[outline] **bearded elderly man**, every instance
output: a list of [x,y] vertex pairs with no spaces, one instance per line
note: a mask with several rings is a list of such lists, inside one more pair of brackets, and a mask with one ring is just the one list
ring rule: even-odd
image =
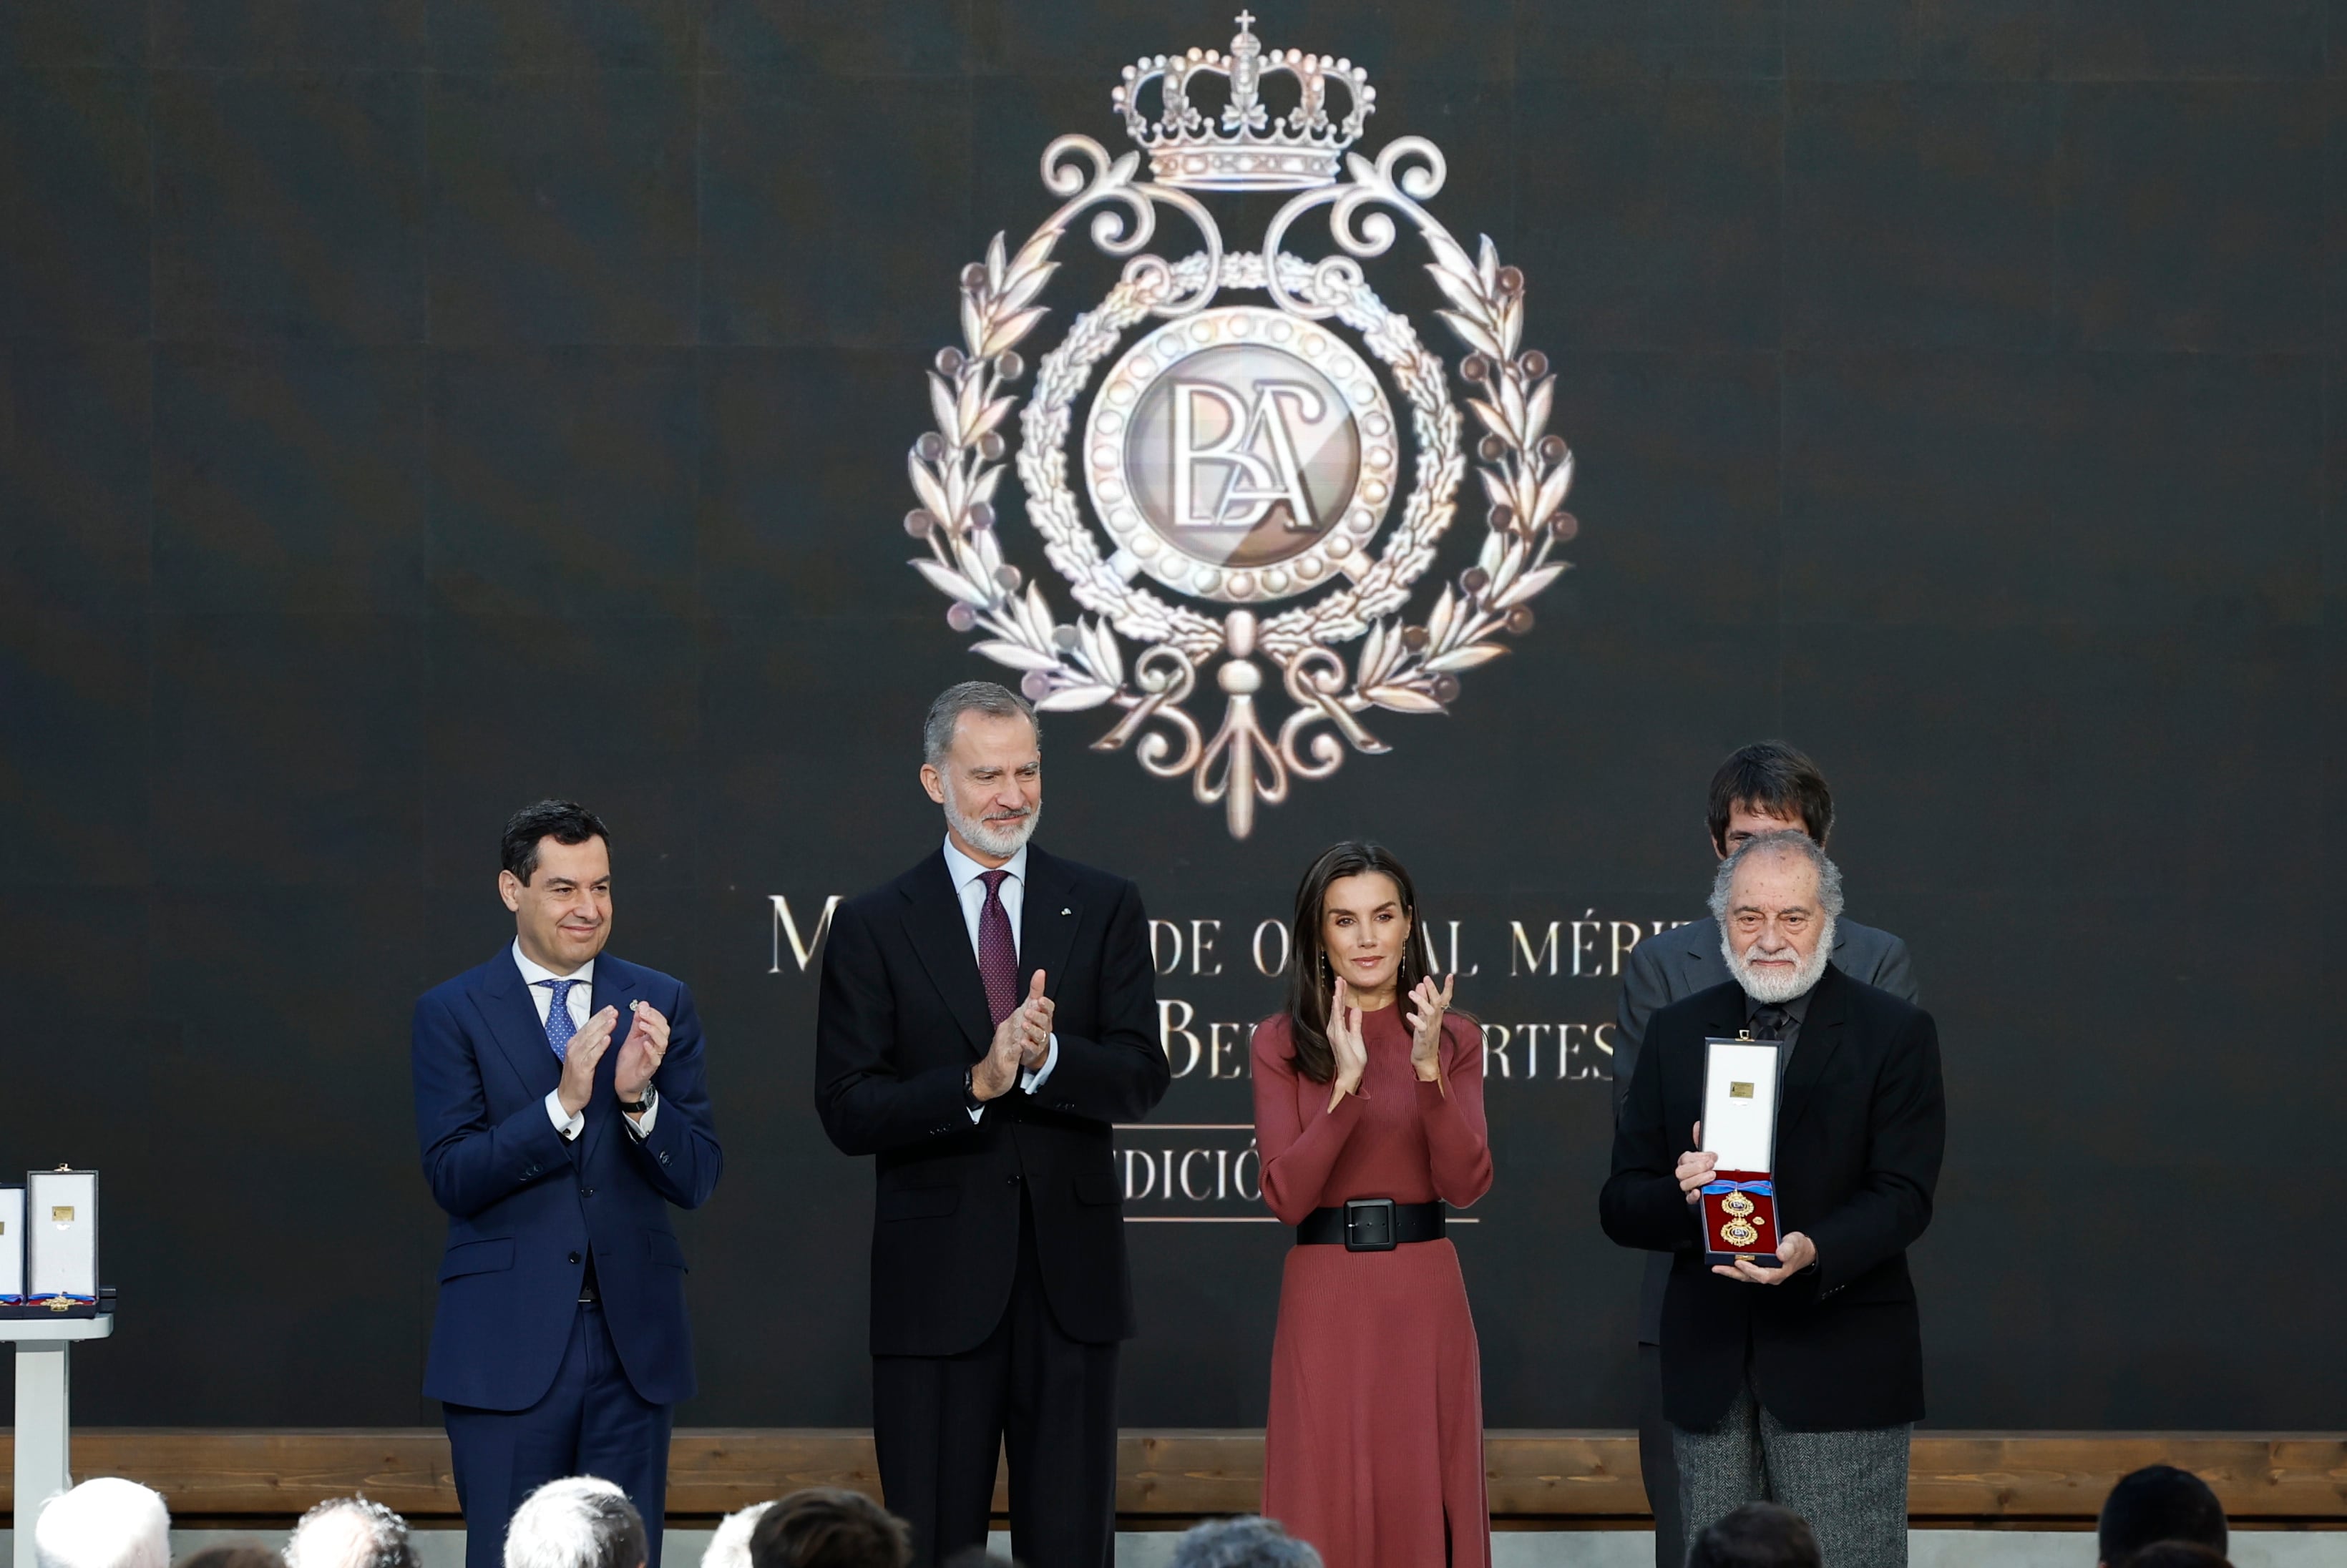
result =
[[[1936,1031],[1930,1014],[1829,964],[1842,900],[1840,872],[1819,845],[1800,831],[1774,831],[1752,837],[1720,864],[1710,901],[1730,980],[1655,1013],[1618,1119],[1612,1173],[1600,1196],[1601,1223],[1616,1243],[1672,1255],[1660,1340],[1665,1414],[1673,1429],[1683,1523],[1689,1540],[1743,1503],[1773,1501],[1806,1517],[1817,1534],[1826,1568],[1883,1568],[1905,1563],[1909,1431],[1924,1411],[1917,1303],[1904,1253],[1928,1226],[1943,1149],[1945,1115]],[[1700,1149],[1706,1039],[1737,1036],[1780,1041],[1783,1054],[1774,1167],[1780,1267],[1706,1267],[1698,1202],[1717,1162]]]
[[926,721],[920,783],[946,816],[946,842],[891,883],[838,907],[825,949],[817,1031],[816,1105],[828,1135],[846,1154],[875,1156],[877,1187],[870,1288],[876,1451],[887,1507],[912,1525],[916,1563],[925,1566],[986,1540],[999,1452],[1008,1451],[1013,1553],[1031,1568],[1108,1568],[1113,1550],[1118,1346],[1135,1330],[1111,1125],[1144,1117],[1168,1087],[1142,901],[1129,881],[1051,856],[1030,843],[1041,810],[1040,731],[1032,707],[1000,685],[969,681],[941,694]]

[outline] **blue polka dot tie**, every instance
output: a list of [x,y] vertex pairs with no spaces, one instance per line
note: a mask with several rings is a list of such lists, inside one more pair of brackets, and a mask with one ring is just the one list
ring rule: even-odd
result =
[[567,1000],[570,988],[584,983],[571,979],[535,983],[539,985],[550,988],[551,1000],[546,1015],[545,1031],[549,1047],[559,1060],[566,1059],[567,1046],[577,1031]]

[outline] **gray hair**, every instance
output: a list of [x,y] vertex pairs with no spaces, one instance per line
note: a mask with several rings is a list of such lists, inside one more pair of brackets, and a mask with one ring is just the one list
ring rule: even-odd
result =
[[288,1568],[418,1568],[419,1561],[404,1518],[385,1506],[360,1496],[330,1499],[311,1508],[297,1523],[282,1553]]
[[1783,830],[1754,835],[1721,861],[1716,872],[1708,907],[1715,920],[1724,926],[1728,915],[1730,891],[1736,872],[1747,860],[1791,854],[1807,860],[1818,876],[1819,912],[1828,921],[1838,921],[1844,908],[1841,873],[1821,847],[1801,830]]
[[1310,1544],[1289,1536],[1277,1522],[1257,1516],[1245,1516],[1199,1524],[1185,1533],[1176,1547],[1172,1568],[1323,1568],[1321,1557]]
[[972,680],[953,685],[938,696],[929,708],[924,726],[924,764],[942,768],[950,748],[961,714],[974,712],[998,718],[1023,718],[1033,727],[1039,748],[1040,742],[1040,720],[1032,705],[1022,696],[996,682]]
[[603,1479],[581,1476],[548,1481],[531,1493],[511,1517],[503,1553],[503,1568],[643,1568],[648,1555],[648,1538],[641,1518],[619,1486]]
[[34,1529],[35,1555],[40,1568],[169,1568],[169,1512],[161,1495],[147,1487],[121,1478],[96,1478],[46,1500],[41,1506]]
[[753,1503],[723,1518],[715,1530],[702,1559],[702,1568],[751,1568],[750,1540],[756,1524],[774,1502],[769,1500]]

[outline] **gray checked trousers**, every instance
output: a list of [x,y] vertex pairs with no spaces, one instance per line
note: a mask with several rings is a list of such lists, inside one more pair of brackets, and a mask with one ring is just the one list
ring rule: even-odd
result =
[[1759,1403],[1747,1380],[1718,1426],[1706,1431],[1672,1427],[1673,1446],[1678,1470],[1681,1516],[1689,1549],[1709,1525],[1747,1502],[1771,1502],[1796,1512],[1809,1523],[1819,1545],[1824,1568],[1904,1568],[1908,1562],[1907,1497],[1911,1427],[1814,1432],[1788,1431]]

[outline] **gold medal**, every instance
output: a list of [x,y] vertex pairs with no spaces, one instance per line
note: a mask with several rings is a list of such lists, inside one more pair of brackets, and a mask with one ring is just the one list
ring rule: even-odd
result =
[[1752,1214],[1756,1207],[1751,1199],[1742,1192],[1731,1192],[1723,1200],[1721,1207],[1728,1215],[1740,1217]]
[[1721,1238],[1732,1247],[1741,1248],[1752,1246],[1758,1238],[1758,1232],[1754,1227],[1741,1219],[1736,1219],[1723,1227],[1720,1232]]

